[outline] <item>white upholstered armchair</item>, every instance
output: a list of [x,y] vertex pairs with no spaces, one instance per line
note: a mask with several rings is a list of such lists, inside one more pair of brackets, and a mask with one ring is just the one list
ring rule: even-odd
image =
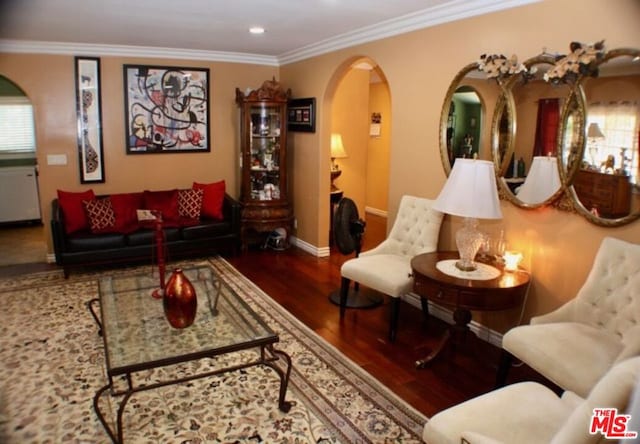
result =
[[629,411],[634,392],[639,389],[638,384],[640,373],[640,357],[635,357],[620,362],[608,370],[596,383],[585,399],[572,392],[564,392],[560,398],[550,389],[536,382],[521,382],[482,395],[438,413],[427,422],[423,431],[423,440],[429,444],[458,444],[462,442],[473,444],[586,444],[608,442],[601,433],[590,434],[590,423],[594,408],[617,408],[619,415]]
[[575,298],[550,313],[532,318],[530,324],[511,329],[503,337],[503,358],[497,377],[497,385],[503,385],[514,356],[563,389],[572,391],[584,397],[612,365],[629,357],[640,355],[640,245],[606,236],[602,241],[587,279]]
[[391,297],[391,313],[389,337],[392,342],[395,340],[401,297],[411,291],[413,284],[410,262],[415,255],[436,251],[443,214],[431,208],[433,200],[406,195],[402,197],[394,224],[387,238],[373,249],[361,253],[359,257],[348,260],[341,266],[340,317],[344,316],[350,283],[354,281]]

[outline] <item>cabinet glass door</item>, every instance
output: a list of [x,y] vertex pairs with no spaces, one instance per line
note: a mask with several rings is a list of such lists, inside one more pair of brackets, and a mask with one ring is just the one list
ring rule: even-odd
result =
[[250,106],[250,123],[248,160],[250,180],[250,200],[268,201],[281,199],[281,176],[280,172],[281,160],[281,106],[262,104],[256,104]]

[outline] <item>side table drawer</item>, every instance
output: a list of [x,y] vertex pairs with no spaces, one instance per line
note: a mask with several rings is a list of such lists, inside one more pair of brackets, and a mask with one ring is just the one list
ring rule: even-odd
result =
[[451,306],[456,306],[458,301],[458,291],[449,287],[441,285],[427,279],[423,279],[416,277],[414,281],[414,292],[423,297],[440,304]]

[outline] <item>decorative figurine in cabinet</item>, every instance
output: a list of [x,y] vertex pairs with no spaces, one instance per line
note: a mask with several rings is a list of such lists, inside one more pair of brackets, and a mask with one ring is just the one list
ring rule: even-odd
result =
[[293,215],[287,194],[287,147],[286,128],[287,104],[291,94],[290,90],[285,90],[275,79],[264,82],[260,89],[243,92],[236,87],[236,101],[241,110],[241,165],[242,171],[240,199],[243,205],[241,220],[241,236],[243,249],[254,240],[261,240],[264,234],[283,227],[289,236],[293,228]]

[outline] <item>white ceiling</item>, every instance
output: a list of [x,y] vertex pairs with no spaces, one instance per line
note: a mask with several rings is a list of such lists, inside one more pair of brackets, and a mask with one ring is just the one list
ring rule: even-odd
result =
[[[290,62],[337,49],[421,28],[533,2],[538,0],[46,0],[0,0],[0,51],[51,52],[72,52],[92,47],[105,54],[150,49],[153,56],[165,51],[185,50],[185,56],[197,54],[204,59],[231,58],[278,63]],[[266,33],[252,36],[247,30],[253,26],[265,27]]]

